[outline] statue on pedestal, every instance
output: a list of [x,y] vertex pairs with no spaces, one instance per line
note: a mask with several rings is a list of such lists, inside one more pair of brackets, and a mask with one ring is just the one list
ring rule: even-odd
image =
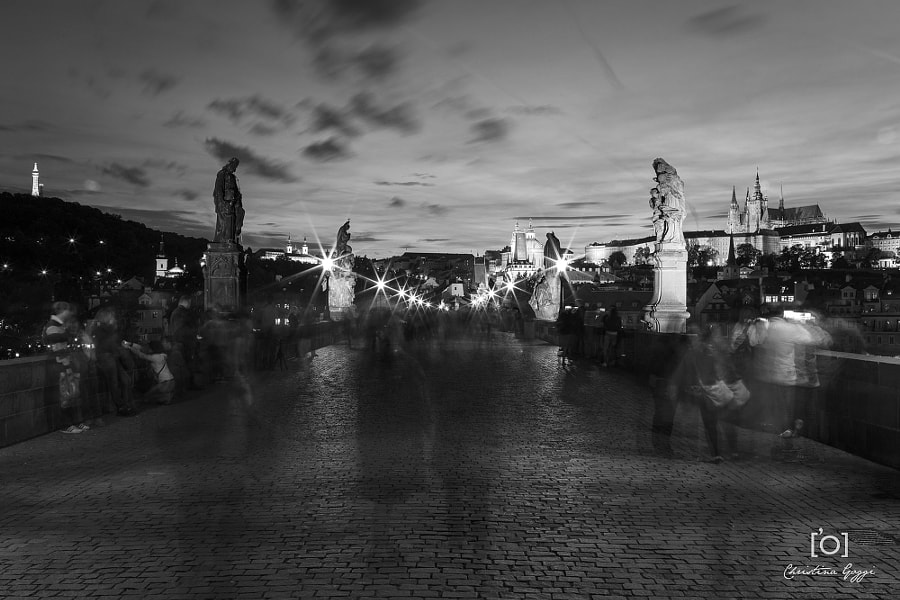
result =
[[686,207],[684,193],[684,185],[676,170],[662,158],[658,158],[653,161],[652,166],[656,174],[655,180],[658,185],[651,190],[650,206],[653,211],[653,224],[657,245],[667,243],[684,245],[685,241],[683,235],[682,224],[686,215]]
[[356,276],[352,270],[354,262],[352,252],[352,248],[348,243],[351,236],[349,231],[350,223],[349,218],[337,232],[335,250],[333,256],[334,269],[328,277],[328,299],[330,316],[336,320],[342,320],[350,310],[353,304]]
[[681,226],[686,215],[686,206],[683,182],[674,168],[661,158],[657,158],[651,163],[656,175],[657,186],[651,190],[650,205],[653,211],[652,219],[656,238],[656,252],[652,255],[654,266],[654,291],[650,303],[644,307],[645,312],[643,319],[650,330],[662,333],[683,333],[689,313],[686,308],[687,296],[687,250]]
[[242,206],[242,197],[235,172],[239,164],[239,159],[233,157],[218,171],[213,194],[217,219],[213,243],[239,244],[245,212]]

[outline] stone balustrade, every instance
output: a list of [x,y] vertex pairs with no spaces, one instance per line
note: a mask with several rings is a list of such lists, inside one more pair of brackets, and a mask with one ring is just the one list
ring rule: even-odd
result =
[[[63,425],[63,417],[59,405],[59,366],[54,357],[46,354],[10,360],[0,361],[0,447],[6,446],[60,429]],[[81,407],[83,421],[99,416],[105,399],[102,395],[107,393],[99,380],[93,365],[80,350],[72,350],[71,354],[73,361],[81,375]],[[332,323],[323,322],[301,327],[297,330],[298,340],[297,349],[305,352],[332,344],[341,339],[339,325]],[[252,357],[253,351],[251,343],[250,353]]]

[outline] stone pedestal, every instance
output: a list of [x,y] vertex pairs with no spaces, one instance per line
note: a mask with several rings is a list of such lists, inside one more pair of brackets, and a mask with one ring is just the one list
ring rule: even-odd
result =
[[329,276],[328,285],[328,296],[329,312],[331,320],[338,321],[343,320],[349,311],[353,303],[356,278],[354,273],[345,271],[333,273]]
[[215,307],[221,310],[232,312],[242,307],[242,250],[241,246],[231,243],[209,243],[204,270],[204,303],[206,310]]
[[686,329],[686,321],[689,316],[686,305],[687,295],[687,249],[682,243],[657,243],[656,253],[650,257],[654,262],[654,293],[651,301],[645,308],[644,320],[648,325],[650,330],[661,333],[684,333]]

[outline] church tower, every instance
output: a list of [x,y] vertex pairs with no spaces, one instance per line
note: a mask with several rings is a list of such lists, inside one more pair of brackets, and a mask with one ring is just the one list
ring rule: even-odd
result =
[[285,247],[285,253],[288,254],[293,254],[294,247],[292,243],[292,240],[291,235],[289,232],[287,243]]
[[42,186],[39,181],[39,172],[37,163],[35,161],[34,166],[32,173],[32,190],[31,195],[34,197],[38,197],[42,195]]
[[736,190],[734,186],[733,187],[732,197],[727,222],[727,233],[732,234],[740,231],[741,218],[740,207],[736,198]]
[[304,235],[303,243],[301,249],[301,253],[308,256],[309,254],[309,250],[307,240],[305,236]]
[[512,238],[511,251],[511,259],[514,261],[527,261],[528,259],[526,239],[526,232],[523,232],[519,227],[518,220],[516,223]]
[[162,278],[165,278],[169,269],[169,259],[165,256],[164,240],[162,234],[161,237],[158,253],[156,257],[156,269],[155,278],[157,281]]

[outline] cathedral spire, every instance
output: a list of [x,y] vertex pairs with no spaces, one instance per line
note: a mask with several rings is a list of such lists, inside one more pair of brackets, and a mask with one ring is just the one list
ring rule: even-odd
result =
[[728,258],[726,264],[728,266],[735,266],[736,262],[734,239],[733,235],[730,236],[730,241]]
[[163,258],[167,255],[165,255],[164,241],[164,237],[161,233],[160,237],[160,241],[159,250],[157,256],[159,258]]
[[733,190],[731,204],[732,208],[738,208],[738,203],[736,197],[736,188],[737,187],[733,186]]
[[758,201],[762,201],[762,195],[758,169],[757,168],[757,172],[754,187],[754,200]]

